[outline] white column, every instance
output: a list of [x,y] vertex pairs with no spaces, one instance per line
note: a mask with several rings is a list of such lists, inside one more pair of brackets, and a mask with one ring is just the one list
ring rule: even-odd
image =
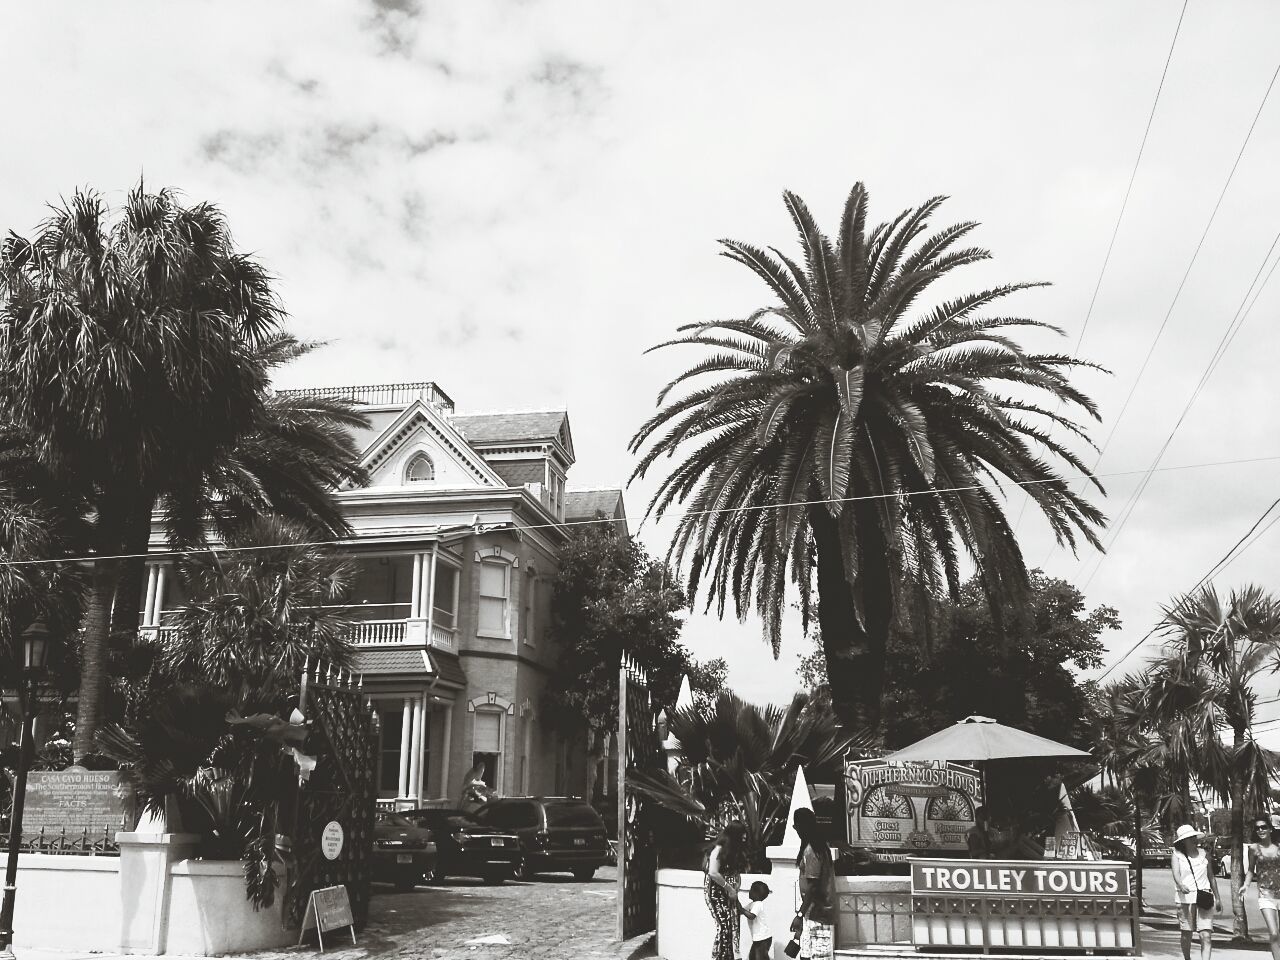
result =
[[147,564],[147,578],[146,595],[143,610],[143,626],[149,626],[155,623],[154,615],[158,573],[158,564]]
[[412,741],[410,753],[411,763],[409,796],[421,801],[421,786],[423,759],[422,745],[424,722],[424,700],[421,695],[413,699],[413,720]]
[[403,701],[403,710],[398,791],[398,796],[402,798],[407,797],[410,785],[410,760],[412,709],[412,699],[407,697]]
[[433,544],[427,571],[427,583],[424,590],[426,610],[423,614],[427,620],[426,635],[429,644],[432,640],[433,628],[433,621],[434,597],[437,561],[438,544]]
[[159,624],[161,611],[164,609],[164,597],[167,573],[167,565],[161,563],[157,568],[157,575],[152,624]]
[[421,618],[422,588],[422,553],[414,553],[413,558],[413,565],[411,583],[411,602],[409,618]]
[[521,790],[524,795],[529,795],[531,791],[531,772],[530,770],[533,714],[528,712],[524,718],[524,769]]
[[451,796],[449,792],[449,774],[451,743],[451,731],[454,703],[447,703],[444,707],[444,719],[442,737],[442,754],[440,767],[441,771],[441,796]]

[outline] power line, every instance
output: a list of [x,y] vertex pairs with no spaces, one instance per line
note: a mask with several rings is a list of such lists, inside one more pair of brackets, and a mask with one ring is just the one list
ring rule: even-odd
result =
[[[360,542],[356,539],[336,538],[292,543],[258,544],[234,547],[218,546],[185,548],[141,553],[100,554],[21,560],[0,560],[0,567],[15,567],[132,559],[165,559],[186,556],[238,553],[277,549],[354,545]],[[899,494],[870,494],[839,498],[826,498],[779,503],[749,505],[685,511],[677,515],[682,518],[737,512],[755,512],[794,507],[923,496],[986,489],[982,484],[912,491]],[[536,524],[507,523],[478,525],[482,528],[530,531],[545,529],[560,529],[601,524],[615,524],[623,520],[634,522],[639,518],[631,516],[621,518],[605,517]],[[1195,463],[1158,468],[1160,473],[1223,466],[1235,466],[1280,461],[1280,454],[1267,456]],[[1113,477],[1143,474],[1142,469],[1095,475],[1081,473],[1068,477],[1056,477],[1024,481],[1006,481],[999,486],[1027,486],[1101,477]],[[457,532],[468,527],[464,524],[442,532]]]
[[[1096,303],[1116,242],[1119,230],[1126,211],[1152,126],[1189,0],[1184,0],[1163,67],[1134,163],[1096,282],[1072,354],[1078,355]],[[1019,527],[1028,504],[1028,497],[1023,502],[1014,526],[1015,536]]]

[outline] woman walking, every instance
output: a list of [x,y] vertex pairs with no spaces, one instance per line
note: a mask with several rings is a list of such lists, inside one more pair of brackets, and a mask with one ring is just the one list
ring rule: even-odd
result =
[[741,821],[733,820],[725,825],[707,857],[704,884],[705,899],[716,926],[716,933],[713,943],[711,960],[737,960],[741,910],[739,895],[740,874],[746,865],[746,827]]
[[[1268,931],[1269,945],[1273,960],[1280,960],[1280,844],[1277,844],[1272,820],[1263,817],[1254,822],[1256,842],[1249,846],[1248,870],[1243,881],[1245,889],[1252,880],[1257,886],[1258,906]],[[1240,910],[1244,909],[1244,888],[1242,888]]]
[[835,871],[832,855],[821,835],[815,814],[811,809],[801,808],[794,811],[793,824],[801,842],[800,852],[796,862],[800,872],[799,886],[800,900],[797,919],[800,925],[799,956],[803,960],[833,960],[835,915]]
[[1199,847],[1198,841],[1204,834],[1185,824],[1177,829],[1173,845],[1174,850],[1171,860],[1176,902],[1178,910],[1181,947],[1184,960],[1191,960],[1191,946],[1193,935],[1199,936],[1201,960],[1210,960],[1212,953],[1213,920],[1215,915],[1222,913],[1222,903],[1218,894],[1216,876],[1207,853]]

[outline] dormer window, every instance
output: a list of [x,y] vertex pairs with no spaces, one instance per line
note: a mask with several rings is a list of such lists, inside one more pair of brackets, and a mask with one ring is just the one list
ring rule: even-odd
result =
[[433,461],[426,453],[419,453],[410,460],[405,472],[405,483],[431,482],[435,480],[435,471]]

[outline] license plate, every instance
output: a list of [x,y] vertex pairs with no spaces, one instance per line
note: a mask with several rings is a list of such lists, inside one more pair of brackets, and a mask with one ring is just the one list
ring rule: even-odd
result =
[[585,846],[588,841],[584,838],[574,838],[574,844],[577,846]]
[[413,861],[413,855],[403,853],[398,855],[397,853],[396,862],[402,864],[411,864]]
[[491,846],[500,847],[505,845],[504,839],[499,838],[490,838],[490,842]]

